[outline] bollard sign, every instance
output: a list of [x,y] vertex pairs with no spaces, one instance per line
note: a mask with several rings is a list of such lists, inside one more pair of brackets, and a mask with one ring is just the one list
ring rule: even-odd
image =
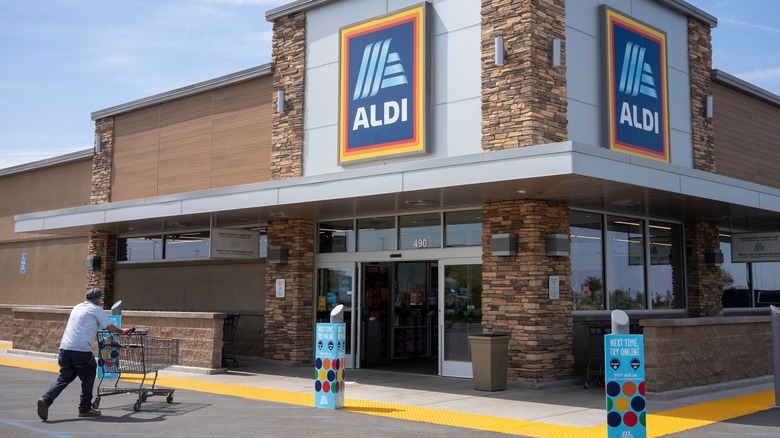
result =
[[669,130],[666,34],[646,24],[637,21],[606,6],[602,6],[603,48],[604,87],[605,135],[611,149],[622,152],[666,162],[670,161],[669,144]]
[[608,438],[646,438],[646,409],[643,335],[615,334],[606,335],[604,340],[607,424]]
[[318,323],[316,327],[315,358],[315,396],[314,404],[316,408],[339,409],[344,406],[344,373],[346,352],[346,323]]
[[369,159],[383,158],[392,155],[427,153],[427,73],[428,43],[427,32],[428,2],[418,6],[340,29],[339,118],[339,164]]

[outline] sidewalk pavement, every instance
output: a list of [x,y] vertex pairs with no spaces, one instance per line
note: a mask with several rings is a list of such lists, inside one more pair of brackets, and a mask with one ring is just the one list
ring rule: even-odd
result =
[[[473,390],[472,380],[390,372],[378,370],[348,369],[345,373],[345,406],[341,411],[437,425],[531,437],[603,437],[607,436],[604,389],[593,387],[585,390],[579,381],[560,382],[535,389],[531,386],[510,382],[505,391],[487,392]],[[713,432],[733,427],[737,418],[744,423],[728,436],[758,432],[763,436],[780,436],[780,416],[774,406],[773,377],[767,377],[702,388],[695,388],[667,393],[647,395],[647,436],[699,436],[705,430]],[[156,386],[289,405],[310,407],[313,416],[325,410],[314,408],[314,366],[296,366],[267,362],[250,363],[242,361],[241,366],[220,374],[207,374],[205,370],[173,367],[160,371]],[[57,372],[55,355],[23,352],[11,349],[9,344],[0,342],[0,366],[16,367],[42,371]],[[761,418],[751,423],[750,416],[765,413]]]

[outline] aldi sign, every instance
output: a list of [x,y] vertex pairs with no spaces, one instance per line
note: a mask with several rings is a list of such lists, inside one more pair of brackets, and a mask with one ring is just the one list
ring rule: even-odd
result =
[[427,73],[428,43],[427,32],[428,2],[418,6],[341,29],[340,34],[339,143],[339,164],[396,155],[427,153]]
[[639,22],[608,7],[602,5],[603,37],[603,58],[605,89],[605,108],[607,112],[604,137],[609,139],[610,149],[666,162],[670,160],[669,145],[666,33]]

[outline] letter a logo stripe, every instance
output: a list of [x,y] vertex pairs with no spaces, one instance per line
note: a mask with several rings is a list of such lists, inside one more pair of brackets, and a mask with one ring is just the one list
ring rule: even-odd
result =
[[400,57],[398,53],[389,51],[392,38],[368,44],[364,50],[352,100],[353,101],[375,96],[382,89],[405,84],[408,83]]

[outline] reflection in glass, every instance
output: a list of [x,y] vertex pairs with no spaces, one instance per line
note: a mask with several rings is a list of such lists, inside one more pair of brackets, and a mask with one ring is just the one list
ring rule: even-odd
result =
[[330,323],[330,313],[337,305],[342,304],[344,307],[343,321],[346,325],[346,354],[351,354],[352,311],[353,285],[353,277],[351,268],[323,268],[318,270],[318,287],[316,301],[316,322],[321,323]]
[[471,361],[471,355],[468,336],[482,333],[481,325],[482,313],[482,273],[481,265],[449,265],[445,266],[444,315],[444,361]]
[[358,220],[358,251],[384,251],[396,249],[396,238],[395,217],[384,217],[382,218],[367,218]]
[[481,210],[471,210],[467,211],[458,211],[445,213],[445,233],[446,247],[477,246],[481,246],[482,232],[482,219]]
[[354,252],[354,224],[352,220],[321,222],[318,227],[318,252],[323,253],[329,253]]
[[618,309],[625,310],[646,308],[645,301],[645,278],[644,221],[639,219],[609,216],[607,220],[607,242],[608,246],[607,269],[607,286],[609,290],[610,309]]
[[603,265],[602,215],[586,212],[570,211],[571,256],[572,283],[575,310],[604,310]]
[[155,236],[133,237],[123,238],[119,238],[117,244],[117,261],[150,261],[163,259],[163,243],[162,236],[159,235]]
[[210,242],[210,231],[202,231],[198,232],[186,232],[178,234],[165,235],[165,259],[208,259],[210,256],[209,246]]
[[400,241],[400,249],[410,249],[441,248],[441,216],[437,213],[430,214],[426,214],[403,216],[399,217]]
[[650,280],[651,304],[653,309],[685,309],[683,282],[682,226],[678,224],[671,224],[651,221],[649,225]]

